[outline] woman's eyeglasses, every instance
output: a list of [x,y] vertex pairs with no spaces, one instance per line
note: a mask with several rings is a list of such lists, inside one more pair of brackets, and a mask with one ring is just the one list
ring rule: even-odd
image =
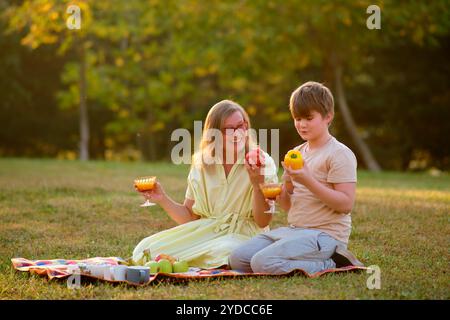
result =
[[224,133],[229,136],[230,136],[234,135],[236,131],[241,130],[243,131],[247,129],[247,124],[245,123],[242,124],[236,127],[229,127],[223,128],[223,133]]

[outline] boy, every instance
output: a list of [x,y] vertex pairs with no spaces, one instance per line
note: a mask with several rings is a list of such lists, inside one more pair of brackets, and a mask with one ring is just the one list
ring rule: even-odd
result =
[[354,203],[356,187],[356,158],[351,150],[331,136],[328,129],[334,117],[334,99],[329,89],[318,82],[307,82],[293,92],[290,99],[290,110],[298,133],[305,142],[294,149],[301,151],[304,161],[304,168],[294,171],[284,165],[283,190],[278,200],[281,207],[288,212],[288,227],[281,227],[256,236],[232,252],[229,258],[231,268],[250,272],[259,272],[276,274],[287,273],[296,269],[302,269],[310,274],[333,268],[353,265],[364,266],[346,249],[351,230],[351,212]]

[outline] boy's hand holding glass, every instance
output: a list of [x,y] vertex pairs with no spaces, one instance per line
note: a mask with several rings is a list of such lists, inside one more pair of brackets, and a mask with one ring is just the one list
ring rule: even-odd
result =
[[285,189],[288,194],[292,194],[293,192],[294,187],[293,185],[291,176],[286,173],[286,171],[284,171],[282,176],[281,178],[283,182],[283,189]]
[[282,190],[282,184],[280,183],[261,183],[260,186],[262,192],[268,203],[270,207],[271,208],[267,211],[264,212],[273,214],[276,213],[275,209],[275,205],[277,197],[281,194]]

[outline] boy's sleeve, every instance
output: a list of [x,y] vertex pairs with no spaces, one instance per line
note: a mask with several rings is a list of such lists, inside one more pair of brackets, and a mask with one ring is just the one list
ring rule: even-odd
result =
[[328,173],[327,182],[332,183],[342,183],[357,182],[357,161],[355,156],[350,149],[342,149],[338,151],[331,157],[330,168]]

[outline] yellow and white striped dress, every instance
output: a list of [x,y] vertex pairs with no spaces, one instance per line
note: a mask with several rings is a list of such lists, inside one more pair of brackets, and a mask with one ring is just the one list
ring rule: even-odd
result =
[[[263,229],[257,226],[252,215],[252,204],[253,188],[244,165],[236,163],[226,178],[223,165],[210,165],[202,167],[192,166],[191,170],[187,179],[188,185],[186,193],[186,198],[195,200],[192,211],[201,217],[200,219],[176,226],[145,238],[137,245],[133,252],[133,260],[137,261],[143,256],[144,249],[149,249],[153,258],[160,253],[168,254],[182,260],[186,260],[190,266],[205,268],[215,268],[228,264],[228,257],[233,250],[257,234],[268,230],[268,226]],[[268,154],[264,153],[267,172],[265,176],[265,182],[278,182],[276,167],[273,160]]]

